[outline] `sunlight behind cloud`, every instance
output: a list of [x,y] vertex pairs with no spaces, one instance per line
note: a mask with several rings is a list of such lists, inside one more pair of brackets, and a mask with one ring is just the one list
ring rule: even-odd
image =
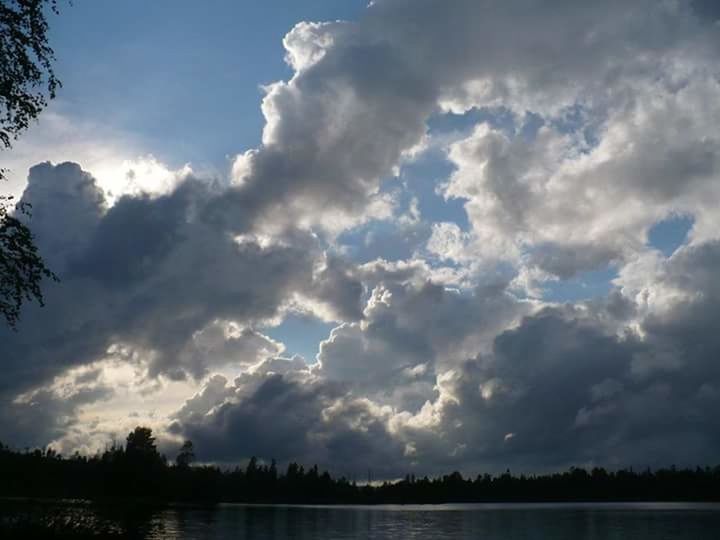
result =
[[132,159],[115,159],[99,162],[92,172],[96,177],[100,186],[104,191],[108,200],[111,205],[119,198],[125,195],[138,196],[144,194],[155,196],[163,195],[169,193],[184,179],[194,173],[189,163],[177,170],[172,170],[149,154]]

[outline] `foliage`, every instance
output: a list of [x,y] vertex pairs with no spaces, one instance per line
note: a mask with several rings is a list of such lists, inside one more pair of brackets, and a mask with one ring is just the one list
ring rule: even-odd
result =
[[150,428],[138,426],[127,436],[126,443],[126,453],[131,456],[146,457],[154,457],[157,453],[157,449],[155,443],[155,439],[152,435],[152,431]]
[[44,11],[48,7],[57,14],[57,0],[0,0],[0,144],[6,148],[10,148],[12,139],[17,138],[18,134],[28,128],[30,124],[47,105],[47,100],[54,98],[60,83],[53,70],[54,52],[48,44],[48,25]]
[[[14,328],[18,321],[22,302],[26,300],[31,301],[35,298],[41,306],[45,304],[40,286],[43,279],[47,278],[57,280],[56,275],[47,268],[34,242],[32,233],[28,227],[14,215],[8,212],[7,204],[8,198],[0,197],[0,312],[10,327]],[[18,209],[21,213],[29,214],[30,210],[27,205],[21,205]]]
[[[54,98],[57,90],[61,85],[53,70],[54,53],[48,42],[48,26],[45,9],[58,13],[58,0],[0,0],[0,149],[9,149],[20,133],[28,128],[30,124],[47,105],[48,99]],[[33,236],[28,227],[13,215],[9,197],[0,196],[0,312],[10,327],[14,328],[17,323],[23,301],[36,299],[43,306],[43,298],[40,287],[43,277],[57,279],[46,267],[35,246]],[[29,205],[16,209],[21,213],[29,213]],[[0,180],[4,179],[6,170],[0,167]]]

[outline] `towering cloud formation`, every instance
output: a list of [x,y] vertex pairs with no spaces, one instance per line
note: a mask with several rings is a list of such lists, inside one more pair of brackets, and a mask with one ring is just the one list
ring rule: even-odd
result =
[[[29,308],[19,332],[1,334],[5,375],[0,382],[0,437],[16,444],[91,445],[107,433],[84,423],[104,403],[124,404],[110,374],[130,368],[127,393],[157,395],[177,380],[196,394],[177,397],[151,420],[164,439],[192,437],[201,459],[232,464],[254,455],[321,463],[345,474],[372,468],[388,478],[407,471],[519,467],[526,470],[581,464],[644,465],[712,463],[720,447],[720,431],[712,414],[720,399],[720,373],[713,363],[720,349],[714,326],[720,292],[713,278],[720,267],[718,236],[720,86],[716,61],[720,39],[715,12],[704,2],[615,1],[593,2],[377,0],[357,22],[299,23],[284,39],[293,78],[267,86],[263,107],[266,123],[261,146],[237,156],[229,182],[212,183],[185,172],[168,194],[134,192],[109,203],[90,173],[73,164],[40,164],[31,170],[24,199],[34,205],[37,240],[63,282],[47,285],[47,309]],[[437,223],[409,181],[398,182],[406,162],[442,151],[453,171],[434,185],[435,204],[458,200],[465,214]],[[336,323],[315,358],[289,357],[283,344],[265,331],[293,311]],[[363,224],[381,225],[413,255],[404,260],[358,260],[344,235]],[[544,290],[595,270],[612,271],[601,296],[560,304]],[[657,224],[675,215],[692,224],[688,236],[666,256],[648,239]],[[437,134],[427,121],[449,113],[477,123],[470,129]],[[62,400],[61,416],[47,413]]]

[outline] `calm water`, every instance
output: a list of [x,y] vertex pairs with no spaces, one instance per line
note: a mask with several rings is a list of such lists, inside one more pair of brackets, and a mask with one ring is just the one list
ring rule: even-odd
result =
[[443,539],[522,540],[526,539],[653,540],[686,539],[699,540],[720,538],[720,504],[666,503],[623,503],[619,504],[482,504],[419,506],[252,506],[228,504],[210,508],[175,507],[129,515],[110,510],[99,511],[86,506],[63,507],[67,513],[82,514],[84,519],[111,521],[130,537],[148,539],[324,539]]

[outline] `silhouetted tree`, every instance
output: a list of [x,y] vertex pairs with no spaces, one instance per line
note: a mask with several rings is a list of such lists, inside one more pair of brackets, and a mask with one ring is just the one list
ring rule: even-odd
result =
[[127,436],[123,464],[123,475],[121,481],[125,485],[124,490],[128,493],[146,496],[157,495],[161,489],[162,479],[166,467],[165,458],[159,454],[150,428],[138,426]]
[[181,447],[180,451],[176,459],[176,466],[181,467],[188,468],[195,459],[194,447],[192,441],[186,440]]
[[126,454],[129,456],[153,456],[157,454],[157,449],[155,443],[155,439],[152,435],[152,429],[145,427],[138,426],[127,436],[126,443]]
[[[0,149],[9,149],[19,134],[24,131],[46,106],[49,99],[54,98],[60,83],[53,70],[54,53],[48,42],[48,25],[46,17],[46,8],[58,13],[57,0],[0,0]],[[56,279],[45,265],[34,243],[33,236],[28,227],[12,214],[12,197],[0,196],[0,312],[9,326],[14,328],[17,323],[23,301],[36,299],[43,306],[43,300],[40,285],[44,277]],[[0,166],[0,180],[5,179],[6,170]],[[28,213],[28,206],[17,209],[20,213]]]

